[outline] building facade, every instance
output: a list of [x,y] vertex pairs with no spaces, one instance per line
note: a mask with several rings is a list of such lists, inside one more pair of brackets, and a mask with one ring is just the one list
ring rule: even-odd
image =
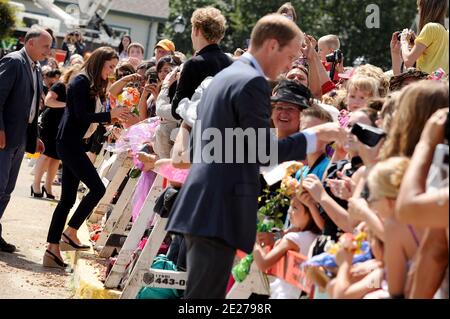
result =
[[[131,36],[133,42],[139,42],[145,47],[145,57],[150,58],[153,54],[153,49],[156,43],[158,25],[167,21],[169,14],[169,0],[113,0],[111,7],[105,17],[104,21],[114,31],[114,35],[108,39],[108,43],[112,46],[118,46],[121,37],[126,34]],[[40,8],[33,0],[15,0],[15,2],[22,3],[25,7],[25,13],[32,17],[42,16],[52,18],[48,21],[59,20],[44,8]],[[78,5],[78,1],[74,0],[54,0],[54,4],[66,12],[72,15],[76,14]],[[67,26],[61,21],[58,28],[57,23],[53,24],[57,30],[55,32],[59,43],[61,42],[68,30]],[[29,18],[22,22],[22,29],[25,29],[37,20]],[[100,39],[91,39],[91,45],[94,47],[101,45]],[[89,41],[89,37],[85,38]]]

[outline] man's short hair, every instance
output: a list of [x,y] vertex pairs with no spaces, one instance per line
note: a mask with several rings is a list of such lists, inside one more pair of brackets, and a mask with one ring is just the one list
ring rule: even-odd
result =
[[191,20],[192,26],[199,30],[206,40],[211,43],[216,43],[220,41],[224,37],[226,28],[226,20],[221,11],[213,7],[207,7],[203,8],[200,8],[194,11],[192,15]]
[[29,41],[31,39],[39,37],[44,33],[49,33],[44,29],[43,28],[36,26],[34,26],[26,33],[25,38],[25,43]]
[[282,48],[289,44],[296,36],[303,37],[302,33],[299,27],[292,21],[286,18],[280,14],[269,14],[260,19],[256,24],[252,31],[250,45],[254,50],[260,48],[266,40],[270,39],[274,39],[278,41],[280,48]]
[[139,48],[142,52],[143,56],[145,52],[144,46],[139,43],[135,42],[130,44],[129,45],[127,49],[127,53],[129,54],[132,47]]
[[332,34],[321,37],[318,42],[322,42],[326,44],[330,49],[335,50],[340,49],[340,41],[338,36],[336,35],[335,35]]

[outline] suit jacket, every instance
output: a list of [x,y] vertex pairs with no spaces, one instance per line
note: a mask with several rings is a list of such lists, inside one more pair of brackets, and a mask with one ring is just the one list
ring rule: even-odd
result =
[[67,91],[66,107],[58,129],[57,139],[69,143],[82,143],[83,138],[87,131],[91,123],[107,123],[111,122],[110,112],[95,113],[96,102],[96,98],[90,95],[90,88],[91,84],[89,78],[84,74],[79,74],[70,81]]
[[176,112],[179,102],[184,98],[191,98],[197,88],[206,77],[210,76],[214,76],[226,67],[230,66],[233,61],[223,52],[217,44],[212,44],[200,50],[196,56],[185,62],[178,84],[176,92],[172,102],[172,115],[176,120],[181,120],[181,117]]
[[[224,241],[230,246],[249,253],[253,250],[253,246],[256,238],[257,208],[257,199],[260,187],[259,175],[260,164],[246,161],[241,164],[193,163],[189,175],[174,204],[168,223],[167,230],[177,233],[189,234],[197,236],[217,238]],[[209,128],[217,128],[224,136],[225,128],[262,128],[266,144],[269,139],[276,140],[270,131],[270,123],[271,109],[269,84],[247,60],[242,58],[229,67],[216,75],[210,84],[198,106],[198,119],[195,125],[201,120],[200,134]],[[305,159],[307,147],[305,135],[298,133],[275,143],[278,148],[278,161]],[[247,142],[244,146],[245,153],[249,154],[252,144]],[[201,143],[203,147],[211,141],[207,140]]]
[[38,133],[38,113],[40,98],[43,88],[43,84],[41,72],[39,68],[37,70],[37,87],[38,93],[35,106],[35,116],[33,122],[29,124],[29,117],[33,98],[35,90],[30,65],[24,47],[19,51],[13,52],[7,55],[0,60],[0,130],[4,130],[6,135],[6,148],[14,148],[26,143],[26,151],[31,153],[35,152]]

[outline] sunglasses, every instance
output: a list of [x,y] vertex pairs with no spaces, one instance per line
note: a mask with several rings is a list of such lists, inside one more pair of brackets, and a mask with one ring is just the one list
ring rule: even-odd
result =
[[273,111],[277,111],[279,112],[283,111],[290,112],[295,112],[300,110],[296,107],[292,106],[274,105],[272,109]]

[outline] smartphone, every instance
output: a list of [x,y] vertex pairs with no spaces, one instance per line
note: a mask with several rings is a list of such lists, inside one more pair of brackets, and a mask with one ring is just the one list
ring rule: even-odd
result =
[[386,136],[386,133],[381,129],[367,125],[359,123],[355,123],[352,128],[351,133],[357,137],[360,142],[370,147],[373,147],[377,145],[380,141],[380,140]]
[[152,153],[152,149],[150,145],[146,144],[140,151],[141,152],[143,152],[147,154],[151,154]]

